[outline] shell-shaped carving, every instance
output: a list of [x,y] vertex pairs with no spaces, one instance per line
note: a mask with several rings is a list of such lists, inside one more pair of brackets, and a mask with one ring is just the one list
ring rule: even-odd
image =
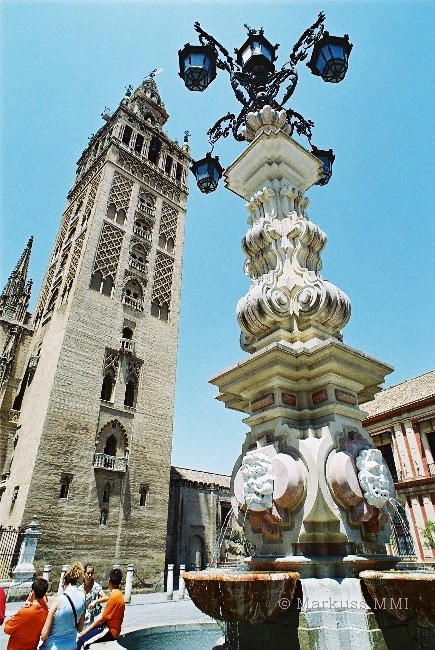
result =
[[267,105],[257,112],[251,112],[247,114],[245,126],[242,129],[242,133],[246,140],[251,141],[258,135],[264,132],[265,133],[277,132],[280,130],[287,134],[291,134],[291,128],[287,120],[286,112],[283,108],[281,111],[274,110],[271,106]]

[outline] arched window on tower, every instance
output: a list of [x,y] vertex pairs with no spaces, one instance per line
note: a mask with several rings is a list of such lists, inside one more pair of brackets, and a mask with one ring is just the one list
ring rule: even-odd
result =
[[129,125],[125,125],[122,137],[122,142],[127,145],[129,145],[132,135],[133,131],[131,127]]
[[173,161],[172,157],[168,155],[166,156],[165,165],[165,171],[169,176],[170,174],[172,169]]
[[139,495],[139,503],[140,507],[146,507],[148,498],[149,491],[149,487],[147,484],[143,484],[140,486]]
[[114,284],[112,279],[109,275],[108,277],[104,278],[104,280],[101,287],[101,293],[106,296],[111,297],[112,295]]
[[166,243],[166,249],[168,253],[172,254],[174,251],[174,241],[172,237],[169,237]]
[[144,248],[139,244],[134,244],[130,251],[129,264],[131,267],[143,273],[146,271],[147,254]]
[[116,207],[115,203],[111,202],[108,206],[107,211],[107,217],[110,219],[114,219],[116,215]]
[[168,321],[169,313],[169,309],[167,304],[165,303],[163,303],[160,307],[160,314],[159,316],[160,320],[167,321]]
[[122,333],[122,338],[131,340],[133,337],[133,333],[132,329],[128,327],[124,327]]
[[92,274],[90,286],[91,289],[99,292],[101,291],[102,279],[102,273],[99,271],[97,271]]
[[139,311],[143,311],[143,298],[141,286],[139,284],[136,280],[130,278],[126,282],[123,288],[122,293],[122,303],[130,307]]
[[108,456],[116,456],[117,452],[117,437],[113,434],[111,434],[107,439],[104,448],[103,453]]
[[151,315],[163,321],[168,321],[169,317],[169,306],[165,303],[160,304],[158,300],[154,299],[151,304]]
[[126,386],[124,400],[124,405],[131,408],[135,407],[136,400],[137,386],[135,381],[131,377],[127,382]]
[[105,504],[109,504],[111,488],[109,483],[106,483],[103,488],[102,498],[102,502]]
[[107,508],[103,508],[101,511],[100,516],[100,526],[101,526],[105,527],[107,524],[108,514],[108,510]]
[[136,138],[134,148],[136,152],[140,154],[142,151],[142,149],[144,141],[144,136],[138,133],[136,136]]
[[126,218],[126,213],[124,209],[122,208],[118,210],[116,216],[116,222],[121,225],[124,225]]
[[148,153],[148,158],[153,164],[157,165],[159,155],[161,147],[161,143],[159,139],[158,138],[154,136],[151,140]]
[[139,236],[148,241],[150,241],[152,236],[151,230],[151,226],[144,218],[137,217],[134,222],[133,230],[135,234],[139,235]]
[[115,383],[115,379],[112,371],[110,369],[105,375],[103,379],[100,399],[108,402],[112,402],[113,391]]
[[68,498],[68,495],[73,476],[74,475],[70,474],[62,473],[60,481],[60,490],[59,497],[60,499],[64,499]]

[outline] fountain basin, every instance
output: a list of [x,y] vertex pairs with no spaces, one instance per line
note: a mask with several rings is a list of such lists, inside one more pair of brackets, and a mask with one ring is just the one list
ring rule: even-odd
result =
[[413,571],[409,572],[399,571],[390,571],[386,572],[376,571],[362,571],[360,575],[375,603],[375,608],[380,608],[397,620],[405,622],[416,622],[422,626],[435,628],[435,571]]
[[254,623],[271,620],[287,609],[294,596],[296,585],[300,575],[295,572],[239,571],[228,572],[216,570],[205,570],[207,571],[182,573],[190,596],[195,605],[202,611],[214,619],[230,622],[249,622]]

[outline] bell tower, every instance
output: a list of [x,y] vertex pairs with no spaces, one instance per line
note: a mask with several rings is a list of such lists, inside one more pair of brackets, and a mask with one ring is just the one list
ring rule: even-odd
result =
[[104,125],[92,136],[80,159],[37,301],[32,325],[34,330],[27,363],[32,359],[32,381],[23,377],[16,402],[18,425],[14,451],[0,506],[0,520],[7,525],[26,525],[37,515],[42,534],[35,560],[52,564],[57,573],[61,565],[77,559],[94,563],[99,570],[109,569],[113,563],[134,563],[140,574],[150,585],[157,585],[164,564],[183,247],[189,153],[187,141],[181,146],[161,129],[169,118],[152,74],[134,92],[131,86],[115,112],[103,112]]

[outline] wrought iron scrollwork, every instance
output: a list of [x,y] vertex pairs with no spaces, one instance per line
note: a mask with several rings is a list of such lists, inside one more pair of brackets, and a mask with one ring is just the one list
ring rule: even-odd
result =
[[[320,39],[324,32],[324,25],[325,15],[321,11],[316,21],[302,35],[293,48],[289,56],[289,60],[279,70],[260,75],[244,72],[225,47],[220,44],[215,38],[203,30],[197,21],[194,25],[202,45],[207,45],[213,49],[216,54],[216,67],[228,72],[232,89],[236,98],[243,106],[237,118],[233,113],[229,113],[217,121],[208,131],[209,141],[212,146],[222,137],[226,137],[231,133],[236,140],[241,141],[245,139],[240,131],[248,113],[259,110],[269,104],[273,109],[281,110],[293,94],[297,85],[298,77],[296,66],[308,56],[308,52]],[[311,144],[313,121],[305,119],[302,115],[291,109],[285,110],[292,130],[296,130],[297,134],[306,136]],[[284,82],[288,82],[282,100],[277,99],[278,94]]]

